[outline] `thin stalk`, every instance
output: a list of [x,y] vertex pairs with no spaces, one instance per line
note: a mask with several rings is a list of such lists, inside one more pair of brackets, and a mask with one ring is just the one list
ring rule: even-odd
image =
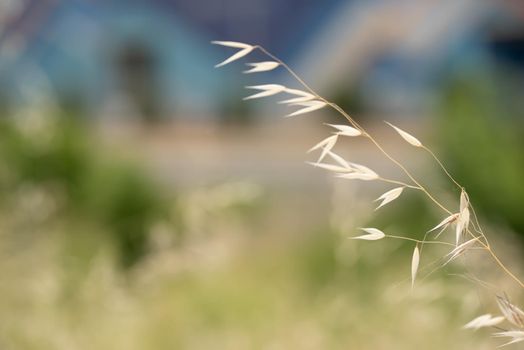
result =
[[386,178],[380,177],[377,180],[393,184],[401,185],[401,186],[418,190],[421,190],[420,187],[410,185],[403,182]]
[[421,244],[439,244],[443,245],[452,246],[454,247],[455,245],[451,243],[440,241],[424,241],[415,239],[408,237],[399,236],[393,235],[388,235],[390,234],[384,236],[387,238],[390,238],[402,240],[415,242]]
[[461,190],[463,190],[464,189],[462,185],[460,185],[448,171],[440,160],[434,153],[433,151],[426,147],[427,146],[422,145],[422,148],[430,154],[444,172],[453,183]]
[[283,61],[268,51],[264,48],[258,45],[255,46],[255,47],[278,63],[284,68],[302,85],[311,93],[317,97],[321,98],[322,99],[319,94],[318,94],[301,78]]
[[486,246],[486,250],[487,249],[491,256],[503,271],[508,275],[523,288],[524,288],[524,282],[522,281],[511,272],[502,262],[489,246]]
[[[464,187],[460,184],[455,179],[449,172],[440,160],[435,154],[432,150],[423,145],[422,144],[422,148],[429,153],[451,181],[462,191],[464,190]],[[483,232],[477,217],[475,210],[470,202],[469,205],[471,208],[473,212],[474,220],[474,228],[477,232],[483,236],[485,236]],[[475,226],[476,223],[476,228]]]

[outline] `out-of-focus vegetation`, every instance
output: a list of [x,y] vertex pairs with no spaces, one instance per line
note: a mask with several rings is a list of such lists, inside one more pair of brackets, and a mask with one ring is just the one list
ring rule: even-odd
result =
[[[1,344],[6,349],[111,349],[124,347],[128,349],[299,349],[421,349],[462,349],[466,348],[487,349],[486,338],[459,330],[464,314],[472,314],[476,305],[475,293],[467,293],[462,283],[427,282],[411,294],[406,283],[398,285],[408,273],[409,266],[404,254],[395,254],[399,246],[389,244],[361,247],[358,251],[343,242],[335,232],[327,230],[305,233],[300,239],[283,243],[275,237],[241,239],[215,227],[217,237],[183,249],[164,248],[152,254],[125,281],[104,254],[97,255],[72,290],[64,288],[64,274],[71,274],[70,267],[57,261],[52,244],[29,246],[15,257],[3,258],[0,270],[8,283],[0,286],[3,297],[0,309],[9,318],[0,318]],[[235,249],[226,254],[220,252],[224,244]],[[210,220],[209,215],[200,220]]]
[[[71,226],[71,235],[82,235],[77,231],[90,232],[84,234],[85,241],[78,248],[87,252],[94,247],[88,248],[84,245],[101,245],[97,242],[111,243],[117,251],[120,262],[127,267],[132,265],[145,255],[147,248],[147,235],[153,223],[166,217],[167,213],[167,200],[162,193],[140,168],[127,161],[115,159],[115,155],[108,154],[102,145],[97,145],[97,139],[88,135],[88,127],[77,118],[62,116],[56,118],[46,116],[41,118],[31,117],[21,117],[17,120],[5,119],[0,122],[0,162],[2,171],[0,177],[1,205],[8,210],[16,206],[17,201],[45,200],[44,213],[35,213],[35,215],[45,215],[48,222],[58,219]],[[30,196],[40,196],[37,200]]]
[[441,146],[446,156],[446,162],[459,181],[466,186],[472,200],[482,212],[483,216],[494,222],[507,225],[524,237],[524,217],[522,213],[522,200],[524,196],[524,137],[524,129],[522,89],[522,79],[508,72],[495,75],[482,75],[454,80],[444,91],[442,109],[441,130],[442,142]]
[[268,349],[441,349],[488,348],[486,339],[459,330],[465,316],[475,316],[477,305],[476,294],[464,282],[449,283],[436,279],[423,283],[413,292],[409,291],[409,255],[404,252],[408,246],[399,243],[357,244],[347,239],[350,232],[334,229],[324,222],[301,232],[290,233],[288,228],[276,226],[272,217],[262,216],[271,213],[269,201],[282,201],[290,193],[270,195],[263,201],[258,187],[243,182],[190,189],[173,196],[172,190],[158,185],[138,166],[114,156],[89,131],[89,126],[70,119],[49,117],[44,120],[2,120],[1,130],[0,275],[0,348],[5,349]]

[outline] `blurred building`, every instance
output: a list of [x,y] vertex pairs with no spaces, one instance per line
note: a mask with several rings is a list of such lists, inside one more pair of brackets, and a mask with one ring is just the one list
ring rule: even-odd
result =
[[[213,118],[220,114],[241,113],[242,107],[237,106],[242,83],[224,71],[211,69],[222,58],[225,52],[209,44],[209,40],[224,39],[254,41],[276,48],[286,47],[283,33],[298,22],[303,26],[311,21],[305,20],[315,8],[328,8],[327,4],[340,1],[329,1],[322,6],[312,6],[313,0],[305,8],[300,1],[245,1],[119,0],[18,0],[5,2],[0,35],[0,94],[3,100],[11,101],[16,105],[22,105],[45,93],[65,105],[87,110],[98,115],[138,115],[153,119],[163,116],[176,116],[182,118]],[[289,12],[301,14],[290,21]]]
[[368,108],[374,108],[378,112],[397,111],[403,114],[425,108],[444,79],[459,74],[466,74],[509,65],[516,71],[524,73],[524,2],[516,0],[499,1],[491,0],[472,0],[408,1],[352,1],[344,3],[326,24],[311,38],[310,47],[315,47],[301,53],[297,64],[300,70],[313,85],[324,91],[332,91],[332,95],[339,96],[346,91],[356,91]]
[[100,115],[139,115],[152,118],[168,115],[184,115],[197,118],[214,114],[224,97],[223,73],[209,70],[220,58],[206,36],[199,32],[198,27],[178,17],[175,11],[167,11],[160,5],[144,1],[82,1],[36,0],[26,2],[5,26],[0,43],[0,76],[3,95],[18,103],[24,103],[36,93],[47,91],[62,103],[68,106],[72,105]]
[[[152,119],[170,117],[208,120],[223,116],[249,114],[248,106],[239,102],[243,85],[254,82],[252,77],[241,77],[237,68],[233,75],[228,67],[219,71],[211,68],[229,52],[209,44],[210,40],[221,39],[260,43],[286,60],[318,89],[338,98],[353,94],[359,95],[364,104],[382,110],[410,111],[427,103],[429,93],[441,77],[452,72],[473,69],[490,63],[496,57],[522,68],[524,33],[522,6],[520,1],[468,0],[378,1],[245,0],[7,0],[2,3],[0,22],[0,99],[21,106],[37,96],[47,95],[66,106],[81,109],[98,116],[135,116]],[[287,77],[278,73],[267,74],[257,82],[268,80],[286,81]]]

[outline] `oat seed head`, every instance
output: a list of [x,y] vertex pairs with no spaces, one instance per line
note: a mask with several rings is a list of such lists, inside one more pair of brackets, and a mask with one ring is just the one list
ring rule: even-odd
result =
[[481,328],[487,327],[491,327],[500,324],[506,319],[502,316],[498,316],[494,317],[490,314],[485,314],[480,316],[479,316],[474,319],[463,326],[464,329],[468,329],[477,330]]
[[420,252],[418,246],[419,245],[416,245],[412,256],[411,271],[411,288],[413,289],[418,269],[420,260]]
[[507,297],[497,296],[497,303],[500,310],[507,320],[515,326],[519,327],[524,329],[524,313],[521,309],[514,305],[509,301]]
[[260,92],[243,98],[243,100],[247,100],[259,98],[266,97],[278,94],[282,92],[286,89],[285,86],[277,84],[263,84],[265,85],[247,86],[246,85],[246,89],[248,89],[263,90]]
[[497,347],[499,348],[504,347],[508,345],[524,341],[524,331],[516,330],[512,330],[510,331],[506,331],[495,333],[492,335],[495,337],[507,337],[512,339],[508,342]]
[[322,101],[312,100],[313,101],[298,102],[290,104],[293,106],[300,106],[305,107],[298,110],[287,115],[286,117],[291,117],[300,115],[312,112],[323,108],[327,105],[326,103]]
[[454,213],[456,214],[452,214],[444,219],[437,225],[428,231],[426,232],[428,233],[432,232],[440,228],[447,228],[450,224],[454,222],[458,219],[459,215],[458,213]]
[[341,125],[329,124],[325,124],[332,127],[338,130],[337,134],[343,136],[348,136],[353,137],[362,135],[361,131],[348,125]]
[[337,163],[343,167],[349,169],[351,169],[351,166],[350,166],[348,161],[347,161],[342,157],[335,153],[331,151],[329,151],[328,150],[327,155],[331,158]]
[[247,55],[256,48],[254,46],[244,43],[229,41],[213,41],[210,43],[214,44],[233,48],[237,48],[241,49],[231,56],[225,60],[215,66],[215,68],[221,67],[227,64],[237,60]]
[[353,169],[343,167],[341,166],[324,163],[320,163],[316,162],[317,163],[311,162],[306,162],[306,163],[318,168],[324,169],[330,171],[337,173],[342,173],[351,172],[352,170]]
[[379,240],[385,237],[385,233],[380,230],[375,228],[361,228],[362,231],[366,232],[366,234],[361,236],[351,237],[351,239],[371,240]]
[[357,180],[370,181],[375,180],[379,178],[377,174],[375,173],[371,173],[351,172],[353,173],[341,174],[337,174],[336,177],[339,178],[353,180]]
[[338,135],[333,135],[324,139],[312,147],[308,150],[308,153],[318,149],[322,149],[322,152],[317,162],[321,162],[324,158],[333,148],[335,146],[338,139]]
[[242,72],[248,74],[251,73],[264,72],[273,70],[279,66],[280,65],[278,62],[270,61],[263,61],[265,62],[246,63],[246,65],[253,67],[248,70]]
[[374,210],[376,210],[389,203],[396,199],[400,196],[404,189],[404,187],[398,187],[384,193],[378,198],[374,201],[378,201],[380,200],[382,201],[379,206]]
[[410,144],[416,147],[422,147],[422,143],[416,138],[410,134],[403,130],[386,121],[385,123],[394,128],[401,137]]

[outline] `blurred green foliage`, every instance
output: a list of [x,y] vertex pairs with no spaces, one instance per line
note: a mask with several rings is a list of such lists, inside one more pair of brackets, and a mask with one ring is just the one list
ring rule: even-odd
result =
[[[89,131],[89,126],[67,117],[57,119],[0,121],[0,128],[0,271],[4,283],[0,283],[0,315],[0,348],[10,349],[306,349],[478,349],[485,340],[460,330],[464,314],[476,312],[462,283],[441,283],[439,278],[421,283],[409,293],[410,256],[401,250],[413,250],[412,242],[357,242],[347,239],[348,233],[329,229],[324,221],[299,232],[290,233],[287,224],[275,219],[276,211],[260,219],[271,224],[266,226],[244,221],[258,213],[253,205],[259,198],[261,189],[248,183],[227,184],[206,188],[194,188],[177,196],[177,213],[173,214],[172,201],[136,165],[118,158],[106,150]],[[56,207],[46,222],[33,222],[30,215],[43,208],[42,204],[21,213],[17,219],[26,223],[32,234],[22,245],[17,240],[27,232],[13,229],[11,214],[24,206],[16,203],[30,193],[26,188],[50,193]],[[415,195],[406,194],[407,209],[384,208],[382,221],[393,222],[388,216],[405,215],[408,232],[422,230],[426,210]],[[138,267],[124,278],[112,260],[113,252],[104,250],[108,244],[115,247],[122,265]],[[268,210],[273,204],[301,194],[279,191],[278,196],[266,204]],[[149,232],[159,221],[161,227],[149,241]],[[185,235],[173,244],[170,233]],[[148,242],[152,245],[148,259],[141,259],[148,251]]]
[[167,200],[151,180],[136,166],[127,161],[119,160],[115,155],[109,154],[97,144],[97,140],[89,133],[88,128],[80,119],[65,115],[55,118],[46,115],[44,119],[18,120],[4,119],[0,121],[0,163],[3,170],[0,177],[0,189],[4,200],[24,186],[41,187],[52,193],[59,203],[58,216],[81,222],[87,222],[93,226],[93,236],[100,230],[109,236],[117,251],[123,266],[129,267],[143,257],[147,250],[147,235],[151,225],[156,221],[164,217],[167,211]]
[[446,161],[451,171],[466,188],[472,201],[481,210],[482,215],[493,221],[508,225],[524,238],[524,215],[522,215],[522,201],[524,197],[524,110],[522,95],[522,81],[510,72],[498,72],[498,75],[482,75],[454,80],[444,88],[440,114],[442,115],[440,133]]
[[[487,349],[489,345],[479,331],[475,334],[462,331],[463,315],[474,311],[466,301],[476,297],[463,283],[440,283],[438,278],[421,284],[413,291],[409,292],[409,256],[395,253],[395,245],[383,242],[363,244],[348,240],[337,232],[321,226],[285,242],[280,235],[252,236],[238,245],[236,250],[226,257],[206,261],[201,254],[185,254],[180,251],[157,252],[151,256],[152,260],[124,284],[108,262],[102,259],[93,261],[75,293],[65,300],[60,287],[62,272],[71,268],[44,257],[41,245],[30,252],[40,263],[35,269],[29,259],[17,259],[16,270],[0,263],[2,276],[10,278],[11,284],[0,284],[0,310],[9,317],[0,318],[0,345],[5,348],[40,349],[255,349]],[[28,278],[16,279],[22,270]],[[20,305],[11,301],[31,300]]]

